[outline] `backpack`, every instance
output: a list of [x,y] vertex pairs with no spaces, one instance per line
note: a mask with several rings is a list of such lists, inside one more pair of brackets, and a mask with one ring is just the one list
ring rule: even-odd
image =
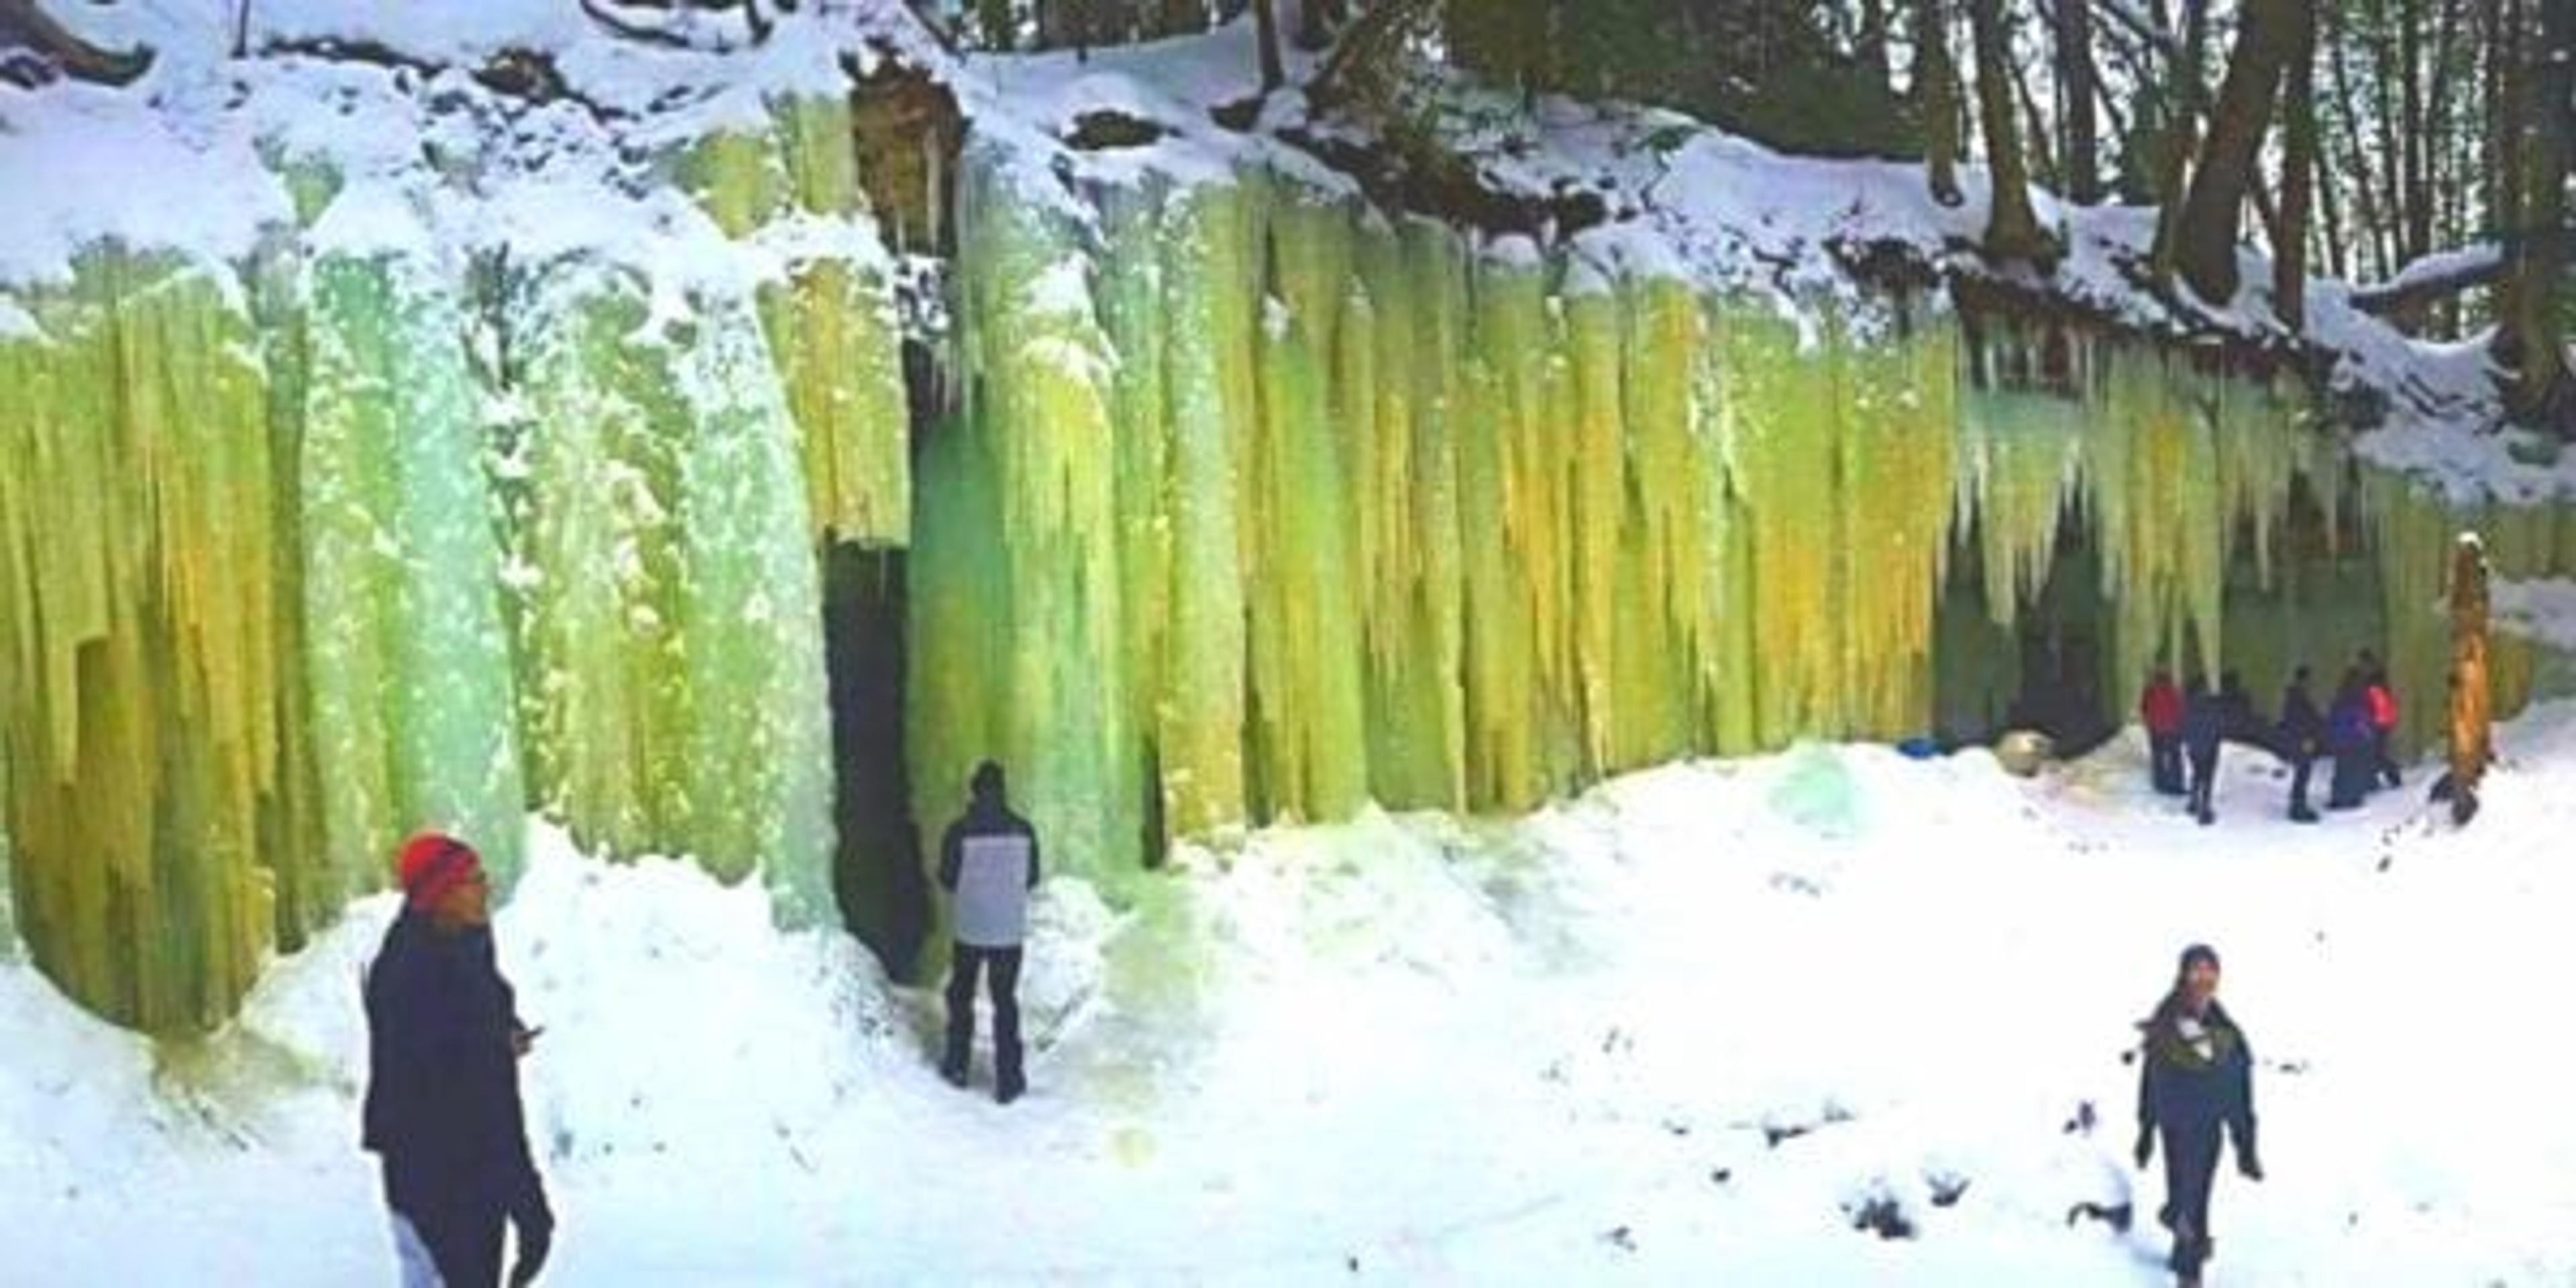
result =
[[2393,730],[2398,719],[2397,706],[2392,692],[2387,686],[2373,684],[2367,691],[2368,715],[2373,728],[2383,732]]

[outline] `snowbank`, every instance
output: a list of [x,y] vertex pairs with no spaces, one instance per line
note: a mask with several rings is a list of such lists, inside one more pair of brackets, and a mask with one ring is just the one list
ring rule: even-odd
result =
[[[929,1068],[936,1000],[888,985],[845,937],[775,933],[757,889],[727,891],[682,864],[598,865],[544,833],[498,934],[527,1016],[547,1029],[529,1066],[533,1134],[565,1220],[556,1283],[1118,1280],[2121,1284],[2158,1282],[2152,1224],[2123,1237],[2069,1210],[2157,1200],[2124,1164],[2135,1074],[2120,1057],[2185,941],[2216,942],[2258,1056],[2268,1184],[2221,1183],[2219,1271],[2230,1284],[2556,1284],[2575,1272],[2576,1114],[2565,1106],[2566,1044],[2499,992],[2576,970],[2576,947],[2554,925],[2576,883],[2545,842],[2576,823],[2576,709],[2553,707],[2511,728],[2477,827],[2455,835],[2401,794],[2306,830],[2279,821],[2278,767],[2236,751],[2209,831],[2141,791],[2142,750],[2128,742],[2025,782],[1978,754],[1923,764],[1874,748],[1807,748],[1755,762],[1668,766],[1511,824],[1372,814],[1345,826],[1258,833],[1233,852],[1184,851],[1176,874],[1121,917],[1077,885],[1049,885],[1027,981],[1034,1095],[1008,1110],[946,1088]],[[390,1273],[369,1165],[353,1146],[363,1047],[355,980],[391,909],[378,899],[267,980],[240,1024],[196,1051],[158,1050],[83,1018],[20,965],[0,965],[0,1142],[16,1165],[0,1181],[0,1280],[36,1283],[225,1278],[276,1284],[358,1282]],[[1897,1241],[1853,1228],[1874,1205],[1913,1231]]]

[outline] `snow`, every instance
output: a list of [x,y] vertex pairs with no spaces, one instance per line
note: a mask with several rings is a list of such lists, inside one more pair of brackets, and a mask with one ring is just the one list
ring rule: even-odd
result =
[[2356,290],[2375,295],[2393,295],[2454,277],[2493,268],[2503,261],[2503,252],[2499,246],[2489,243],[2480,243],[2424,255],[2410,262],[2397,274],[2384,282]]
[[[0,186],[12,199],[0,226],[0,289],[68,282],[75,257],[102,241],[179,255],[223,280],[269,234],[295,222],[287,188],[263,157],[324,175],[339,189],[305,242],[308,252],[397,253],[454,263],[501,248],[523,258],[590,256],[643,273],[663,300],[699,291],[735,297],[821,253],[879,265],[886,257],[870,220],[812,221],[744,245],[728,241],[659,170],[672,150],[722,129],[769,126],[765,103],[791,95],[847,93],[844,65],[873,67],[880,45],[937,60],[937,49],[896,4],[817,4],[780,17],[776,32],[755,49],[672,50],[607,36],[573,0],[482,0],[422,7],[343,0],[266,0],[253,6],[248,44],[269,56],[231,60],[231,6],[129,6],[78,14],[81,29],[112,45],[147,42],[159,52],[151,72],[125,92],[64,83],[33,92],[0,86]],[[573,96],[540,105],[484,88],[469,72],[511,48],[548,56]],[[289,52],[324,40],[381,51],[335,59]],[[23,307],[0,298],[0,333],[29,330]]]
[[8,194],[5,217],[0,217],[0,283],[68,283],[79,250],[105,241],[145,250],[165,250],[207,265],[247,257],[263,225],[288,217],[283,191],[261,173],[249,131],[238,119],[218,118],[197,135],[127,95],[85,86],[64,86],[37,95],[0,89],[0,191]]
[[[2160,1284],[2152,1221],[2125,1238],[2068,1210],[2157,1196],[2125,1163],[2135,1072],[2119,1058],[2185,942],[2216,943],[2256,1051],[2267,1183],[2220,1181],[2218,1284],[2550,1284],[2576,1273],[2576,1127],[2563,1037],[2506,993],[2576,970],[2576,945],[2556,925],[2576,882],[2551,845],[2576,819],[2576,708],[2554,707],[2507,728],[2479,821],[2457,834],[2400,793],[2311,829],[2280,822],[2277,767],[2231,751],[2212,830],[2146,795],[2135,741],[2021,781],[1981,753],[1921,763],[1876,748],[1810,747],[1752,762],[1682,764],[1631,776],[1517,822],[1371,815],[1343,826],[1258,832],[1228,851],[1183,850],[1174,875],[1121,915],[1072,881],[1043,887],[1024,989],[1035,1091],[1011,1108],[948,1089],[930,1069],[937,998],[889,985],[845,936],[774,931],[758,888],[725,890],[685,864],[600,865],[538,828],[528,873],[497,923],[503,961],[543,1038],[529,1064],[532,1135],[564,1222],[552,1282],[1313,1281]],[[267,977],[241,1022],[208,1044],[160,1050],[85,1018],[22,965],[0,965],[0,1148],[0,1281],[358,1283],[392,1273],[370,1167],[353,1143],[364,1052],[355,981],[391,910],[379,897]],[[1918,1237],[1882,1242],[1847,1214],[1875,1195],[1898,1203]]]
[[2494,628],[2522,635],[2563,649],[2576,650],[2576,581],[2556,578],[2521,580],[2495,579],[2490,582],[2490,606]]
[[[130,92],[61,85],[30,93],[0,88],[0,189],[33,194],[0,220],[0,284],[62,282],[80,248],[105,240],[174,251],[208,265],[240,261],[265,228],[288,221],[286,193],[256,160],[263,148],[348,176],[422,176],[424,154],[465,171],[423,194],[425,225],[449,253],[590,254],[646,275],[668,314],[690,293],[734,294],[789,271],[805,240],[788,247],[736,246],[672,209],[654,156],[710,132],[760,123],[767,100],[847,89],[847,73],[891,54],[950,86],[1017,196],[1088,224],[1087,189],[1138,183],[1224,183],[1251,167],[1328,195],[1357,198],[1358,187],[1290,138],[1355,141],[1346,122],[1315,118],[1298,86],[1318,68],[1315,54],[1287,49],[1290,89],[1271,96],[1249,132],[1218,125],[1215,110],[1250,100],[1258,87],[1248,18],[1199,36],[1080,54],[954,55],[894,0],[845,0],[801,6],[755,47],[739,12],[620,10],[688,40],[687,50],[612,36],[573,0],[475,0],[424,7],[345,0],[267,0],[251,7],[249,44],[267,56],[232,60],[232,6],[141,4],[78,10],[66,19],[111,47],[144,41],[160,52],[153,70]],[[1599,197],[1604,222],[1535,230],[1607,272],[1681,278],[1708,289],[1763,294],[1803,317],[1830,300],[1866,314],[1876,303],[1841,268],[1839,252],[1899,245],[1930,261],[2038,280],[2028,267],[1987,267],[1974,251],[1986,221],[1989,179],[1977,166],[1960,169],[1961,205],[1933,201],[1920,165],[1789,157],[1667,111],[1542,98],[1526,113],[1519,97],[1449,77],[1416,106],[1494,189],[1531,198]],[[2354,441],[2360,456],[2461,504],[2491,497],[2522,505],[2576,496],[2576,461],[2515,459],[2483,345],[2415,342],[2351,305],[2352,287],[2320,278],[2309,283],[2307,337],[2336,354],[2329,387],[2386,403],[2385,419]],[[2034,211],[2067,249],[2049,288],[2152,334],[2180,334],[2187,322],[2133,284],[2154,228],[2150,209],[2075,206],[2034,188]],[[2187,325],[2279,340],[2267,260],[2247,250],[2237,299],[2199,305]],[[544,54],[579,98],[538,106],[483,88],[467,74],[501,50]],[[1081,151],[1064,143],[1086,115],[1104,110],[1152,123],[1163,135],[1145,146]],[[364,41],[414,65],[399,69],[286,54],[284,44]],[[24,309],[0,300],[0,334],[28,332]]]

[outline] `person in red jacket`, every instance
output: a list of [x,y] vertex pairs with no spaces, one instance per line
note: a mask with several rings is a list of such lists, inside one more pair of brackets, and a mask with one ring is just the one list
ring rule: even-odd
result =
[[2182,754],[2182,730],[2185,712],[2185,698],[2166,668],[2158,667],[2153,673],[2141,697],[2139,711],[2148,735],[2151,755],[2151,778],[2154,790],[2164,795],[2184,795],[2185,791]]
[[2402,778],[2392,752],[2393,735],[2398,723],[2398,706],[2385,669],[2369,650],[2360,653],[2360,664],[2366,679],[2365,695],[2373,735],[2377,769],[2374,778],[2393,788],[2402,787]]

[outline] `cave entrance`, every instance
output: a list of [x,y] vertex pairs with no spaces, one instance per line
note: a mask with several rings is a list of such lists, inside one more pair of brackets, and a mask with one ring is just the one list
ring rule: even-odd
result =
[[914,984],[933,916],[906,763],[906,556],[900,550],[876,550],[835,543],[824,552],[824,612],[836,775],[837,846],[834,864],[835,891],[845,924],[876,956],[893,979]]
[[2214,685],[2227,673],[2237,674],[2251,701],[2256,724],[2241,733],[2250,740],[2270,728],[2293,670],[2311,669],[2310,693],[2321,705],[2330,700],[2346,663],[2362,648],[2386,652],[2387,626],[2380,564],[2362,521],[2356,481],[2348,476],[2335,480],[2342,493],[2331,515],[2308,476],[2295,477],[2280,512],[2267,580],[2251,519],[2235,519],[2226,558],[2216,665],[2201,656],[2198,632],[2183,630],[2177,645],[2162,638],[2123,648],[2121,603],[2104,591],[2105,538],[2080,493],[2061,507],[2052,562],[2037,594],[2024,596],[2007,626],[1988,610],[1980,533],[1970,524],[1958,532],[1935,614],[1934,736],[1943,748],[1989,744],[2011,729],[2035,729],[2050,736],[2060,757],[2079,756],[2101,745],[2132,719],[2146,676],[2122,661],[2141,657],[2170,666],[2178,683],[2205,670]]

